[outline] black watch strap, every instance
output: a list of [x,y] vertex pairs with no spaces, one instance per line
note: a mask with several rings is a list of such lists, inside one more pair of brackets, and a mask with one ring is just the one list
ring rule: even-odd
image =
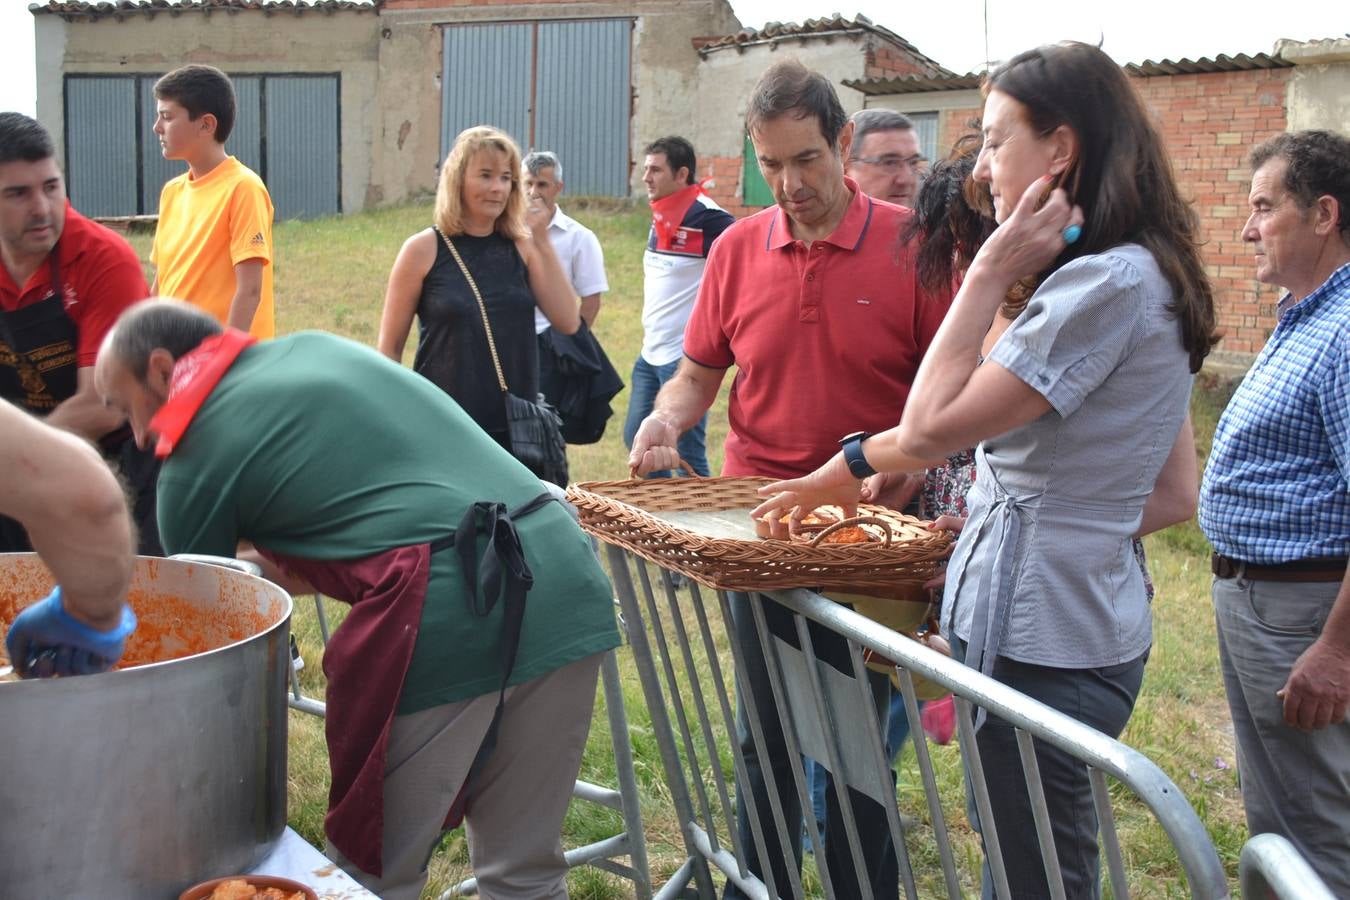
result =
[[859,431],[846,436],[840,441],[848,468],[855,478],[863,479],[875,475],[876,471],[866,460],[862,446],[862,442],[873,435],[869,432]]

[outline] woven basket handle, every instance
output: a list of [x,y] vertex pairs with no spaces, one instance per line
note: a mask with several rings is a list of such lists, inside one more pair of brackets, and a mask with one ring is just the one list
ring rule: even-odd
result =
[[[677,469],[682,472],[686,473],[685,477],[694,478],[702,478],[683,458],[678,458]],[[637,472],[639,467],[635,466],[630,466],[629,476],[631,480],[635,480],[639,478]]]
[[832,524],[821,529],[810,542],[810,546],[815,547],[827,536],[844,528],[865,524],[873,524],[883,526],[885,531],[885,546],[890,548],[893,533],[891,525],[886,519],[872,516],[856,516]]

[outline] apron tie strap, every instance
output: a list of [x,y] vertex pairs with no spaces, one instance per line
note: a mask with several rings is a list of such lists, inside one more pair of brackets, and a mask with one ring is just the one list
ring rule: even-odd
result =
[[[517,656],[523,624],[526,596],[535,583],[513,520],[530,514],[558,498],[547,491],[509,512],[503,502],[477,501],[466,511],[458,527],[450,534],[430,545],[432,553],[453,546],[460,558],[467,589],[466,601],[472,616],[488,617],[500,600],[503,604],[501,639],[502,676],[498,700],[492,719],[463,784],[452,804],[444,826],[447,830],[459,826],[467,810],[469,786],[495,748],[500,724],[504,711],[505,695]],[[481,555],[477,551],[479,534],[486,534],[487,543]]]
[[[1041,496],[1041,492],[1025,497],[1019,497],[1008,492],[997,479],[991,477],[993,501],[977,528],[976,541],[991,537],[996,541],[992,564],[984,567],[978,581],[972,618],[970,639],[965,656],[967,664],[987,676],[992,677],[1013,599],[1015,562],[1022,526],[1023,509]],[[974,728],[978,731],[987,717],[987,711],[980,707],[974,720]],[[964,567],[960,575],[963,580],[967,571]]]

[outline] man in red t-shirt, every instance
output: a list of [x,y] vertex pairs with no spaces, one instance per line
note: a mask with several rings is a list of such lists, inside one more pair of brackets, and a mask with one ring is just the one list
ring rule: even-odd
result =
[[[19,113],[0,112],[0,295],[0,398],[97,444],[133,490],[142,552],[158,552],[158,536],[153,517],[156,464],[152,456],[137,450],[119,415],[105,408],[93,387],[93,365],[103,337],[123,310],[149,294],[138,256],[122,237],[82,216],[70,207],[50,136],[40,123]],[[31,550],[22,525],[0,517],[0,553]]]
[[[777,205],[730,226],[713,246],[684,339],[684,358],[635,436],[629,461],[641,474],[675,465],[677,436],[709,408],[729,367],[738,369],[731,397],[723,474],[790,478],[807,474],[834,455],[848,432],[889,429],[900,415],[921,360],[950,304],[949,296],[929,296],[918,284],[914,247],[901,241],[910,211],[867,196],[843,172],[853,132],[829,80],[790,59],[766,70],[748,104],[747,127],[763,174]],[[765,738],[765,755],[757,752],[744,704],[738,704],[738,730],[749,783],[737,785],[740,797],[753,792],[775,886],[781,891],[789,884],[787,860],[800,860],[799,832],[801,817],[792,769],[801,764],[788,753],[747,597],[738,595],[730,602],[742,666],[738,681],[752,690]],[[873,896],[895,897],[898,891],[898,872],[884,808],[859,794],[851,803]],[[825,855],[835,893],[847,897],[861,895],[838,807],[830,791]],[[817,658],[851,675],[846,643],[836,633],[812,629]],[[738,803],[738,828],[751,872],[764,877],[745,803]],[[764,770],[772,770],[791,846],[780,847],[768,800]],[[767,601],[763,609],[771,631],[795,639],[791,618],[783,607]],[[884,721],[890,693],[885,684],[873,684],[879,717]],[[727,897],[743,896],[730,881]]]

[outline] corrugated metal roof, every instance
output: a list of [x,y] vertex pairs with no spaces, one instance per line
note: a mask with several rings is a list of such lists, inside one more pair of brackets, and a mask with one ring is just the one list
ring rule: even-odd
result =
[[742,48],[749,45],[797,39],[804,40],[828,37],[843,34],[863,32],[874,34],[891,44],[911,54],[921,63],[931,67],[935,75],[952,75],[950,71],[922,53],[912,44],[897,34],[874,23],[864,15],[858,14],[850,20],[837,13],[828,18],[808,19],[801,23],[769,23],[759,29],[748,29],[703,43],[698,48],[699,55],[732,48]]
[[844,86],[855,89],[866,95],[919,93],[945,91],[977,89],[981,83],[983,75],[973,73],[961,76],[926,77],[910,75],[906,76],[878,77],[843,81]]
[[1212,58],[1150,61],[1123,66],[1129,75],[1148,77],[1285,68],[1292,67],[1294,64],[1277,56],[1261,53],[1251,56],[1242,53],[1232,57],[1222,54]]
[[216,11],[259,10],[270,12],[288,11],[297,14],[312,11],[329,13],[341,10],[375,12],[383,0],[91,0],[48,0],[48,3],[31,3],[28,8],[33,15],[52,14],[67,19],[125,18],[136,15],[153,16],[161,12],[174,15],[184,11]]

